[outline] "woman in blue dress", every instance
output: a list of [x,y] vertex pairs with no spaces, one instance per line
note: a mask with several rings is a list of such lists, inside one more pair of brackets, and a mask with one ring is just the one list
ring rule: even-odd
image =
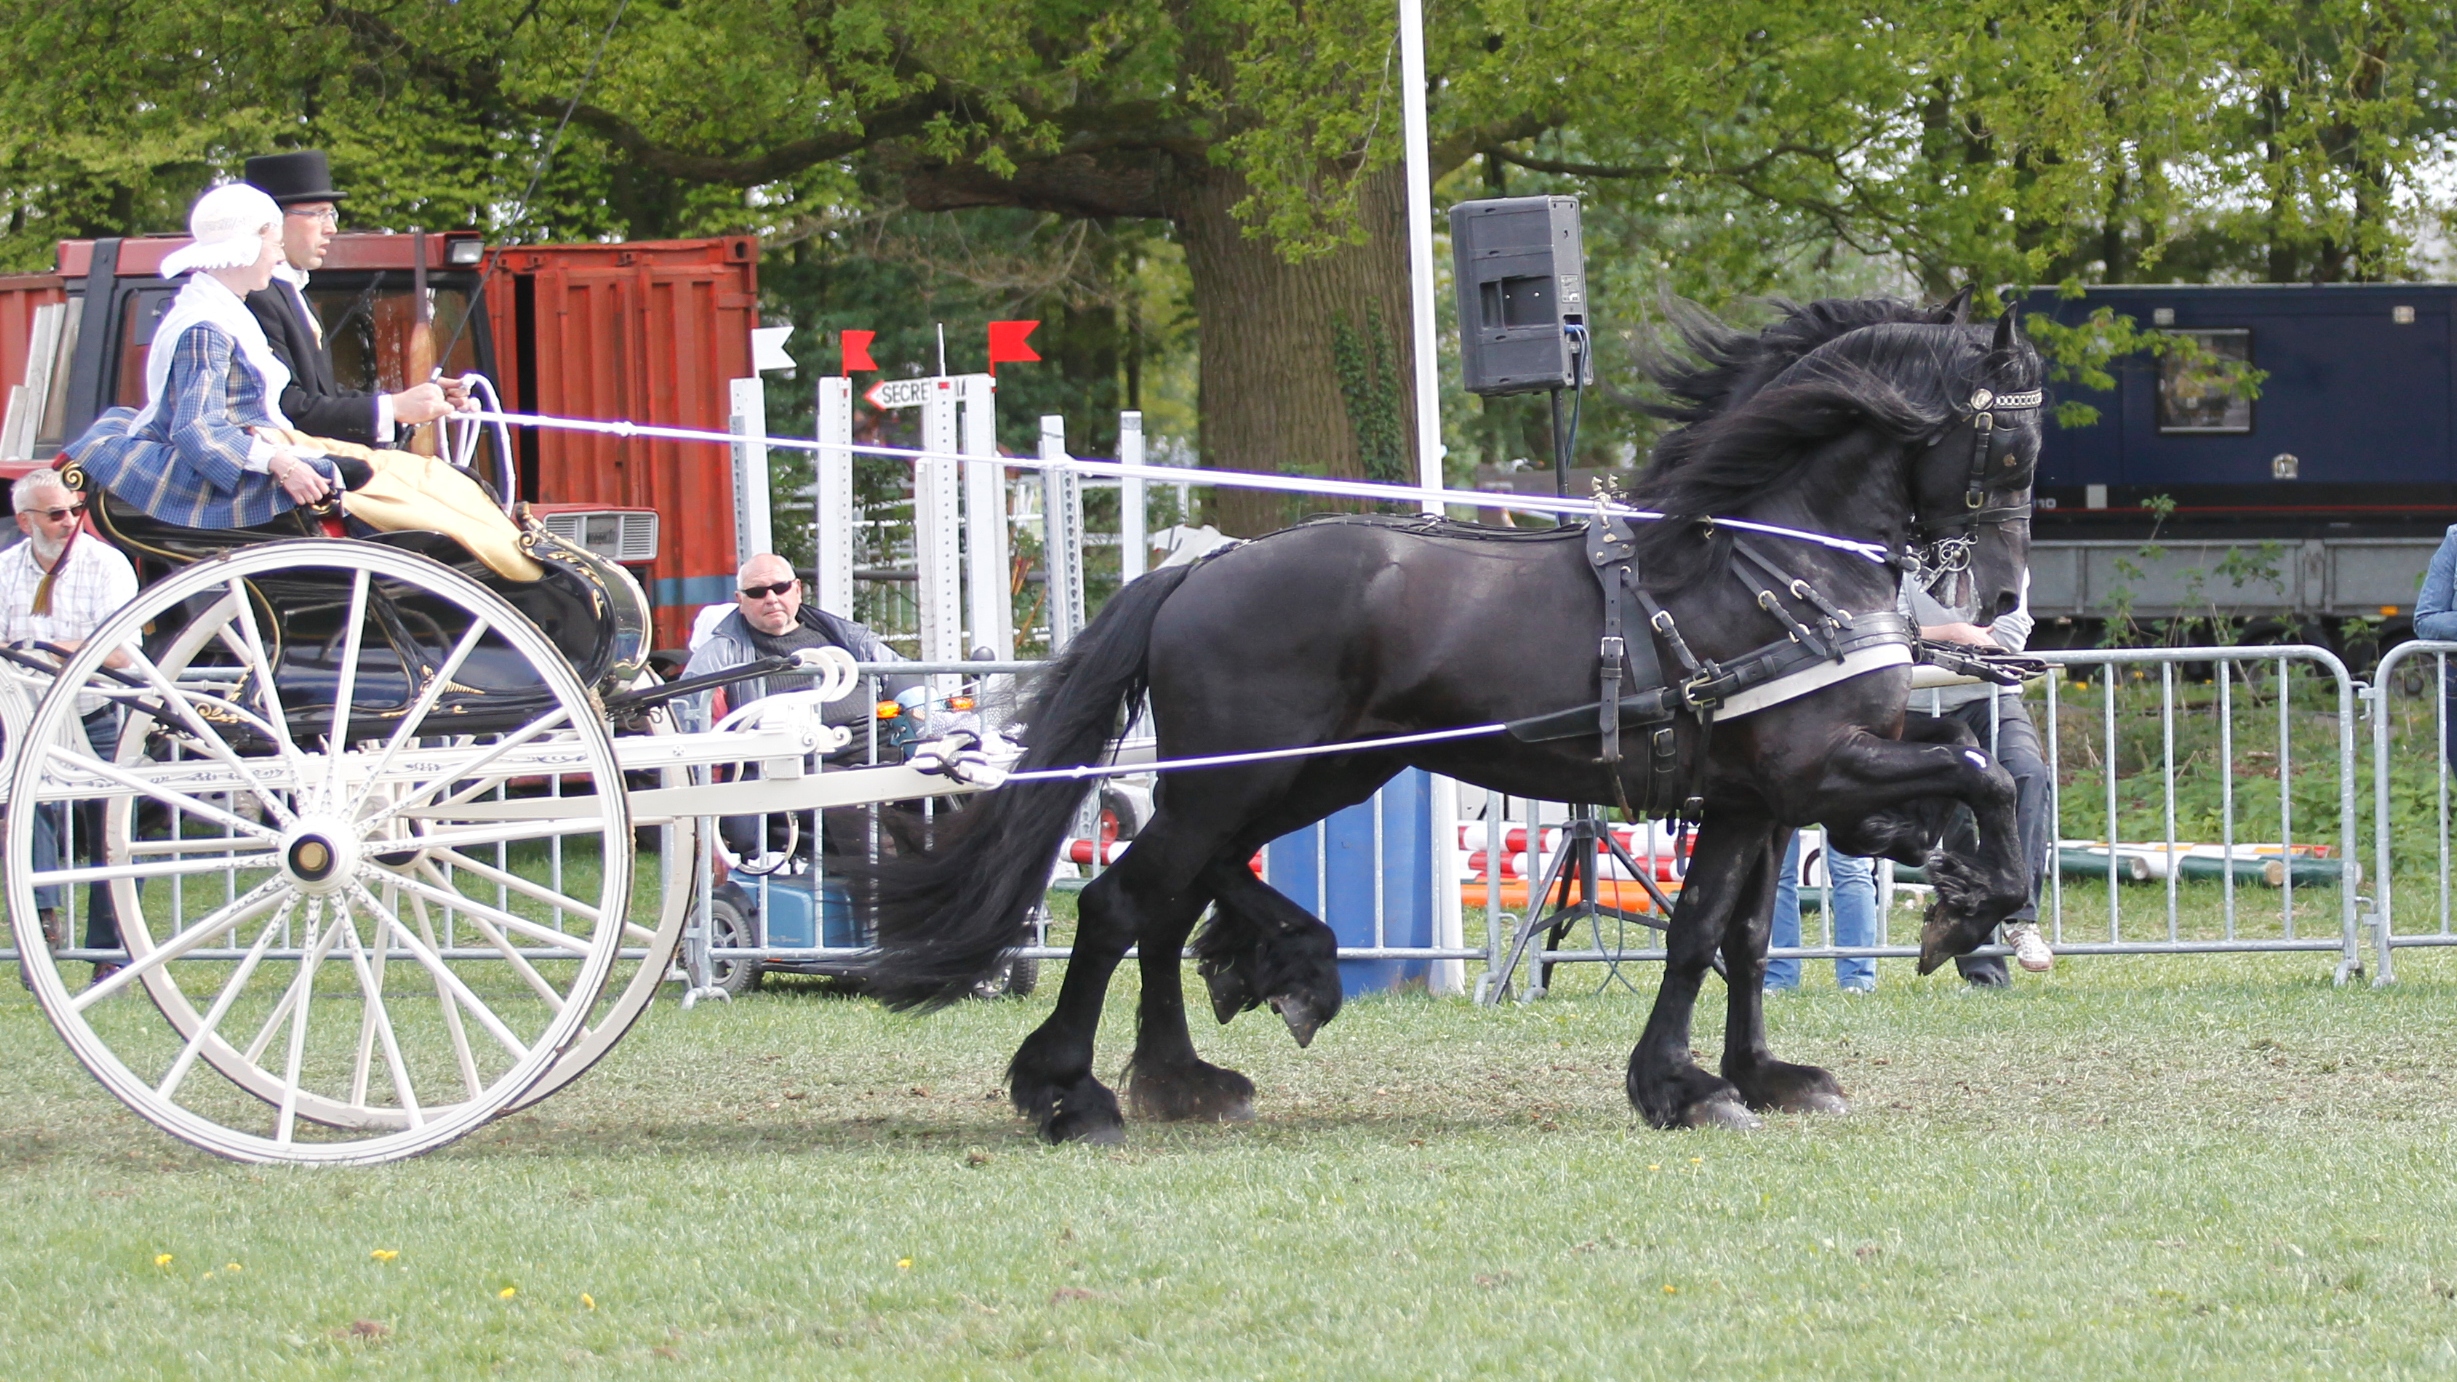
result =
[[111,408],[66,450],[84,476],[158,520],[190,527],[249,528],[332,496],[341,470],[329,456],[307,454],[266,434],[289,432],[277,401],[290,376],[244,303],[245,294],[266,286],[282,256],[281,211],[268,195],[244,183],[214,188],[197,201],[189,219],[193,243],[165,258],[161,271],[166,279],[186,274],[188,279],[157,328],[146,366],[147,404],[143,409]]
[[268,284],[282,256],[281,210],[266,194],[247,184],[230,184],[207,191],[190,213],[191,244],[167,256],[160,272],[187,280],[156,329],[146,364],[147,405],[141,409],[113,408],[68,446],[72,484],[96,483],[158,521],[195,528],[252,528],[302,507],[337,499],[345,516],[374,530],[422,529],[448,533],[497,574],[522,583],[538,580],[543,570],[524,550],[524,534],[475,478],[435,458],[313,437],[293,430],[277,402],[291,377],[243,299]]

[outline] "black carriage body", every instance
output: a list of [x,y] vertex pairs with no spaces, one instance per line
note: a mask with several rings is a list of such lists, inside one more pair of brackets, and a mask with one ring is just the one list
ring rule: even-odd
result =
[[2039,465],[2032,608],[2086,644],[2121,604],[2136,620],[2220,615],[2285,636],[2331,638],[2350,620],[2396,635],[2408,626],[2420,577],[2457,508],[2457,284],[2347,285],[2117,285],[2094,287],[2075,300],[2038,288],[2023,303],[2024,311],[2073,327],[2106,308],[2145,329],[2193,336],[2203,360],[2239,360],[2263,374],[2249,399],[2222,386],[2221,368],[2142,352],[2112,362],[2113,388],[2098,391],[2066,379],[2053,385],[2055,402],[2089,404],[2099,415],[2089,426],[2048,426]]

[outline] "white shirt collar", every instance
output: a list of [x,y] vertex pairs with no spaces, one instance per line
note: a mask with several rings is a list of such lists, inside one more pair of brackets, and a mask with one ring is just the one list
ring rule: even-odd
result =
[[310,280],[309,272],[295,268],[285,259],[274,264],[272,272],[275,279],[289,284],[303,295]]

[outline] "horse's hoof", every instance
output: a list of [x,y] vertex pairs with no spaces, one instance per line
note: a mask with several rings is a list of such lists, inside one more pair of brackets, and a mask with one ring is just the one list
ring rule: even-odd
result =
[[1094,1146],[1121,1146],[1125,1141],[1123,1128],[1118,1123],[1060,1116],[1043,1129],[1043,1138],[1054,1145],[1076,1144]]
[[1682,1124],[1692,1128],[1720,1128],[1737,1131],[1756,1131],[1763,1127],[1762,1121],[1734,1094],[1725,1091],[1693,1104],[1684,1111]]
[[1828,1091],[1806,1091],[1785,1101],[1779,1106],[1786,1112],[1836,1116],[1848,1116],[1850,1109],[1847,1100],[1841,1095]]
[[1252,1082],[1238,1072],[1199,1062],[1132,1068],[1126,1093],[1128,1105],[1136,1118],[1151,1121],[1176,1121],[1248,1122],[1254,1120]]
[[1282,1018],[1300,1048],[1307,1048],[1323,1023],[1312,1005],[1292,995],[1280,995],[1269,1000],[1270,1005]]

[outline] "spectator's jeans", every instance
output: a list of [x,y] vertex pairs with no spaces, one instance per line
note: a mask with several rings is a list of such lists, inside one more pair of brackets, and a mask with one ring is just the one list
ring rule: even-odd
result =
[[[2029,902],[2007,919],[2009,923],[2035,923],[2049,845],[2051,776],[2042,754],[2040,739],[2019,695],[2000,695],[1993,698],[1999,710],[1993,754],[1997,762],[2014,777],[2017,790],[2016,813],[2020,847],[2027,862]],[[1984,698],[1945,711],[1945,715],[1970,729],[1984,749],[1991,743],[1990,698]],[[1956,957],[1957,970],[1967,978],[1975,974],[2005,977],[2007,972],[2003,956],[1980,958]],[[1910,708],[1920,710],[1920,697],[1913,696]]]
[[[115,905],[108,882],[97,881],[88,886],[86,947],[90,949],[117,949],[120,944]],[[60,868],[60,842],[68,805],[60,803],[37,808],[31,862],[37,872]],[[103,814],[99,800],[76,803],[75,851],[79,862],[92,865],[101,861]],[[117,709],[107,706],[84,719],[85,734],[97,757],[109,762],[116,751],[119,734],[119,717]],[[50,910],[61,907],[61,887],[55,885],[34,889],[38,909]]]
[[[1831,884],[1832,915],[1829,921],[1831,944],[1836,947],[1874,946],[1879,942],[1878,909],[1872,860],[1836,853],[1829,849],[1824,857]],[[1801,836],[1796,832],[1781,867],[1777,888],[1770,946],[1795,948],[1801,944],[1802,922],[1799,899]],[[1836,980],[1844,988],[1874,989],[1876,977],[1875,960],[1863,957],[1835,959]],[[1769,960],[1763,982],[1767,990],[1796,988],[1800,979],[1800,961],[1792,959]]]

